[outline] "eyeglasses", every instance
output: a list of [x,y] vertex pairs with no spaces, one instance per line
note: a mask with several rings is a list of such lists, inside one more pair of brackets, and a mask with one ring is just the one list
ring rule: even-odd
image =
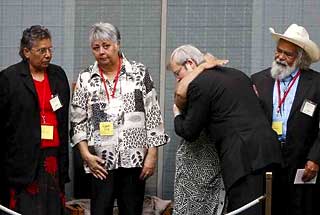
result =
[[295,58],[297,55],[297,53],[295,52],[291,52],[283,50],[279,48],[278,47],[275,51],[276,56],[277,55],[279,55],[283,54],[286,58],[291,59]]
[[53,51],[53,47],[48,47],[50,48],[46,48],[32,49],[36,51],[35,52],[41,55],[45,55],[48,51],[51,55],[52,54],[54,50]]
[[182,65],[178,70],[174,71],[172,71],[174,76],[177,77],[178,77],[180,73],[182,68],[184,67]]
[[174,76],[177,77],[178,77],[180,73],[182,68],[185,67],[186,63],[188,62],[186,61],[185,61],[178,70],[174,71],[172,71]]

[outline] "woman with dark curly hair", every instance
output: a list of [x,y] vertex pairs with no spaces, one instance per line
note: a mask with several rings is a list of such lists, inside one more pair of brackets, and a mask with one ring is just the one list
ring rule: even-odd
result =
[[64,198],[64,184],[69,181],[68,170],[68,113],[70,89],[68,81],[64,71],[60,66],[50,64],[53,54],[51,35],[45,27],[37,25],[24,30],[20,45],[20,54],[22,61],[3,70],[0,74],[0,122],[2,161],[3,168],[1,176],[5,182],[10,209],[26,215],[56,215],[63,214]]

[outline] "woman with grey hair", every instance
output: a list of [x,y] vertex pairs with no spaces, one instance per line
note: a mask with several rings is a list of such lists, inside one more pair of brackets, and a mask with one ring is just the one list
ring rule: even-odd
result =
[[91,214],[112,214],[115,199],[117,199],[120,214],[135,215],[142,213],[145,185],[145,180],[154,174],[157,160],[157,147],[164,145],[168,142],[168,137],[165,133],[155,90],[151,77],[147,69],[143,64],[128,60],[120,50],[120,33],[116,27],[108,23],[97,23],[92,26],[89,37],[91,49],[96,61],[90,66],[79,74],[72,101],[71,110],[72,147],[77,146],[84,161],[85,172],[92,174]]

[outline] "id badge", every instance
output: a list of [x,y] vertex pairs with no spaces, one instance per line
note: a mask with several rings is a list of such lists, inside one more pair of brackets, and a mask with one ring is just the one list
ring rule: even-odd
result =
[[50,125],[41,125],[41,139],[46,140],[53,140],[53,138],[54,126]]
[[307,99],[305,99],[301,107],[300,112],[301,112],[309,116],[313,117],[313,115],[317,106],[317,104]]
[[100,135],[103,136],[112,136],[114,133],[113,127],[113,123],[111,122],[101,122],[99,123],[99,127]]
[[272,128],[278,135],[282,135],[283,133],[282,129],[283,125],[284,124],[280,121],[276,121],[272,122]]
[[50,103],[53,110],[54,111],[55,111],[61,108],[62,106],[62,104],[61,103],[58,95],[55,95],[51,100],[50,98]]

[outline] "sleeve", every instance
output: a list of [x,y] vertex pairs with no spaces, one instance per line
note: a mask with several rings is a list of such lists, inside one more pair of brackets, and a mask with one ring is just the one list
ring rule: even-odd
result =
[[[7,110],[9,105],[8,106],[9,99],[8,101],[9,89],[9,82],[3,72],[0,72],[0,135],[1,137],[5,137],[5,124],[8,120],[7,118],[9,115]],[[0,159],[0,169],[3,169],[3,164],[4,154],[7,150],[6,148],[6,144],[4,144],[4,141],[1,141],[0,146],[1,146]]]
[[[60,183],[60,187],[63,191],[64,185],[65,183],[70,182],[69,171],[69,140],[68,136],[69,118],[69,113],[70,93],[70,89],[68,79],[64,70],[60,67],[60,71],[59,74],[63,74],[63,76],[62,80],[60,84],[63,84],[63,91],[59,92],[60,93],[58,94],[63,93],[62,97],[63,99],[63,114],[62,112],[63,120],[63,125],[61,125],[63,129],[63,135],[60,136],[63,137],[63,141],[61,138],[61,147],[59,148],[60,156],[60,176],[61,178]],[[60,128],[60,123],[59,126]]]
[[146,124],[147,136],[147,143],[148,147],[154,147],[163,145],[169,142],[169,138],[167,134],[164,133],[164,125],[161,114],[160,107],[158,101],[157,96],[152,79],[147,70],[145,74],[143,81],[143,85],[145,89],[145,93],[143,93],[144,97],[143,99],[144,101],[144,105],[146,121],[145,124]]
[[174,120],[174,125],[176,134],[188,141],[193,141],[197,139],[205,126],[206,126],[210,116],[210,98],[206,94],[200,87],[193,83],[192,82],[189,86],[187,93],[187,105],[185,111],[182,115],[177,115]]
[[[317,136],[314,141],[312,145],[309,150],[309,152],[307,158],[309,160],[311,160],[315,162],[319,165],[320,165],[320,130],[318,126],[319,126],[320,112],[320,108],[318,103],[317,112],[317,119],[316,124],[312,125],[316,127],[317,127],[318,131]],[[320,90],[319,91],[320,93]]]
[[314,143],[312,147],[310,148],[309,153],[307,157],[308,160],[311,160],[315,162],[319,165],[320,165],[320,141],[319,134],[318,132],[318,136]]
[[71,147],[73,147],[79,143],[80,141],[87,140],[87,126],[88,122],[87,111],[87,106],[88,92],[83,79],[82,80],[81,73],[79,76],[75,87],[74,90],[70,107],[70,115],[71,129],[70,133],[71,139]]
[[0,132],[3,132],[4,126],[4,124],[6,121],[5,117],[7,116],[6,113],[6,109],[8,106],[8,98],[9,90],[8,92],[9,86],[9,82],[3,72],[0,72],[0,115],[1,113],[0,122]]

